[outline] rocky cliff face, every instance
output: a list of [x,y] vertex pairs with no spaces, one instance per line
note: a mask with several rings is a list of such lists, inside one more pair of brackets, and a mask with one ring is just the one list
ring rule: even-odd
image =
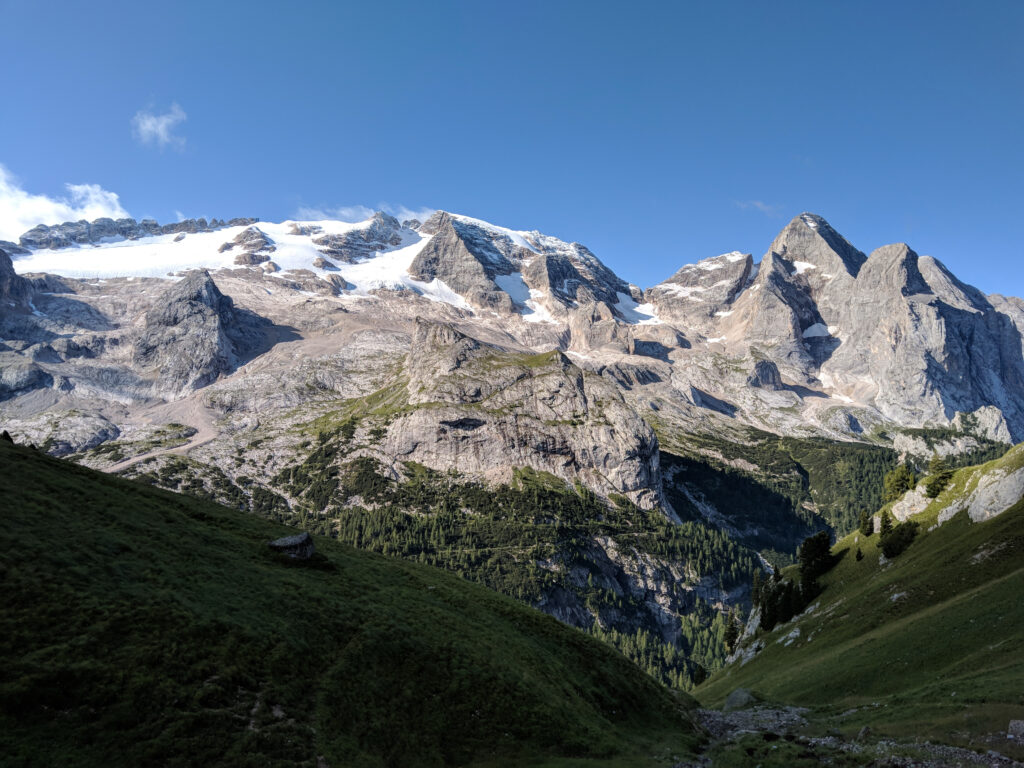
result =
[[521,316],[528,324],[568,324],[572,344],[585,348],[608,338],[608,331],[594,333],[594,326],[604,321],[624,321],[621,301],[631,302],[642,297],[641,291],[620,279],[583,246],[533,232],[514,232],[441,211],[428,219],[418,231],[431,237],[408,270],[416,279],[424,281],[440,280],[465,299],[472,307],[495,311],[507,316]]
[[510,352],[466,336],[452,326],[418,321],[405,371],[408,378],[408,402],[415,409],[398,417],[389,427],[383,451],[399,460],[412,460],[438,470],[457,468],[462,473],[487,477],[493,481],[507,481],[515,467],[528,467],[555,475],[570,483],[581,481],[604,496],[615,493],[626,497],[643,509],[652,509],[661,503],[657,439],[649,426],[626,406],[619,392],[600,377],[584,372],[558,351],[531,355]]
[[314,226],[310,233],[314,235],[313,241],[328,259],[348,263],[355,263],[372,257],[378,253],[401,245],[411,238],[411,228],[401,224],[394,217],[378,211],[373,217],[368,226],[340,234],[322,233],[321,228]]
[[9,254],[0,248],[0,313],[8,312],[12,309],[23,308],[27,306],[29,290],[26,281],[16,274]]
[[158,376],[153,389],[165,398],[174,399],[183,394],[207,385],[237,365],[240,354],[260,343],[254,336],[259,330],[254,324],[245,320],[235,309],[232,300],[222,294],[206,271],[196,271],[174,284],[162,294],[155,307],[144,315],[142,328],[133,344],[132,361],[137,368]]

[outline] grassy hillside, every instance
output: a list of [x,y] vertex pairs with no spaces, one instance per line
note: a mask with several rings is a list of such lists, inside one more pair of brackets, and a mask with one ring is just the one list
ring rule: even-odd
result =
[[[405,465],[406,479],[394,480],[371,458],[344,459],[354,448],[351,431],[320,432],[309,455],[270,478],[271,485],[295,499],[290,508],[281,495],[239,477],[237,486],[224,474],[184,458],[138,465],[139,479],[198,496],[204,496],[365,549],[444,568],[531,605],[562,612],[561,616],[617,648],[664,684],[684,690],[722,664],[727,653],[722,639],[726,621],[712,594],[690,592],[685,587],[706,580],[716,589],[745,598],[744,590],[758,567],[755,553],[699,519],[673,525],[658,511],[642,511],[620,496],[611,506],[580,485],[572,488],[554,476],[525,468],[517,470],[510,483],[485,487],[453,472],[442,473],[411,463]],[[624,556],[642,560],[678,602],[668,612],[652,598],[650,583],[626,572],[624,565],[610,562],[596,544],[599,539],[613,540]]]
[[[801,616],[758,637],[766,647],[746,664],[733,663],[698,689],[696,695],[706,705],[720,705],[736,687],[749,688],[773,700],[814,707],[822,714],[834,717],[836,726],[852,732],[867,723],[880,735],[913,736],[967,744],[1006,729],[1008,721],[1024,716],[1024,500],[987,522],[972,523],[963,511],[936,528],[938,512],[954,493],[976,485],[978,474],[1018,462],[1024,451],[1022,447],[980,469],[960,469],[946,495],[917,517],[921,532],[904,552],[886,563],[878,547],[878,535],[850,534],[832,548],[839,563],[821,579],[823,591]],[[1024,757],[1011,743],[996,747]]]
[[319,555],[304,565],[273,555],[264,542],[290,531],[282,526],[213,504],[105,475],[0,441],[0,581],[0,750],[6,766],[65,765],[260,766],[623,765],[670,764],[696,743],[685,695],[669,693],[608,647],[512,600],[428,566],[386,558],[318,538]]

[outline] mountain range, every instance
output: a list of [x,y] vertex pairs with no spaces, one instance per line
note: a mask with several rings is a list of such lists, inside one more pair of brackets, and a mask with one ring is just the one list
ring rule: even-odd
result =
[[170,224],[104,219],[35,227],[14,243],[0,243],[0,425],[20,441],[89,466],[217,501],[387,553],[439,565],[505,592],[636,654],[645,636],[659,647],[651,666],[664,681],[686,688],[724,660],[723,628],[734,611],[749,605],[749,582],[761,563],[786,565],[802,539],[822,528],[843,536],[854,528],[861,510],[880,507],[881,478],[901,460],[921,463],[936,452],[962,464],[995,458],[1024,437],[1024,301],[983,293],[959,281],[940,262],[898,243],[864,255],[817,215],[801,213],[782,230],[759,261],[734,251],[685,266],[646,291],[619,278],[583,245],[442,211],[421,222],[378,213],[366,222],[191,220]]

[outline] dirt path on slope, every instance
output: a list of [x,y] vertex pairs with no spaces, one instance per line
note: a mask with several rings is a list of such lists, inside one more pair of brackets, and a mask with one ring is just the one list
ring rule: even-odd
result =
[[157,448],[143,454],[126,459],[102,469],[108,473],[118,473],[144,460],[164,455],[185,455],[196,448],[210,442],[220,434],[215,423],[216,418],[214,412],[202,405],[200,398],[194,396],[185,400],[156,406],[142,414],[142,419],[148,424],[160,424],[172,422],[191,427],[197,430],[185,444],[168,448]]

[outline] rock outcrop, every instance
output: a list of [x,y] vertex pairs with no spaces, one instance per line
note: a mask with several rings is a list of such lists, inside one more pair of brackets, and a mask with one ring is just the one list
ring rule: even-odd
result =
[[30,291],[27,281],[16,274],[10,255],[4,250],[0,248],[0,317],[12,308],[23,308],[27,306],[28,298]]
[[158,378],[154,385],[155,391],[165,397],[174,398],[208,384],[237,365],[241,351],[252,344],[251,330],[236,310],[231,299],[223,295],[206,271],[195,271],[170,287],[164,294],[156,307],[146,314],[141,332],[134,341],[132,362],[142,370],[153,372]]
[[225,223],[223,220],[187,219],[178,222],[162,225],[151,219],[136,220],[131,218],[112,219],[100,218],[91,222],[83,220],[52,225],[38,225],[19,237],[20,246],[27,251],[43,249],[61,249],[80,245],[95,244],[115,240],[134,240],[144,237],[168,234],[204,232],[229,226],[246,226],[259,220],[248,218],[237,218]]
[[368,226],[336,234],[325,234],[313,237],[313,242],[328,259],[345,263],[355,263],[374,256],[379,252],[393,249],[401,245],[406,241],[409,228],[399,223],[394,217],[382,212],[376,212]]
[[405,369],[410,412],[398,416],[389,428],[383,450],[400,461],[415,461],[436,469],[458,468],[460,472],[500,479],[514,467],[528,467],[550,473],[570,483],[579,480],[604,495],[621,494],[643,508],[652,508],[661,503],[657,440],[651,428],[628,407],[614,387],[596,375],[586,374],[558,351],[534,355],[512,352],[476,340],[447,325],[420,321],[417,327]]
[[[883,246],[867,257],[843,238],[821,217],[805,213],[795,218],[779,234],[757,268],[739,252],[687,266],[645,294],[663,321],[694,330],[725,346],[733,356],[769,362],[796,383],[810,390],[823,390],[847,403],[866,403],[884,420],[906,425],[950,424],[959,413],[984,415],[986,437],[1024,439],[1024,359],[1021,352],[1024,303],[999,296],[987,297],[956,279],[938,260],[918,255],[905,244]],[[760,387],[760,376],[750,376],[746,385]],[[998,409],[999,417],[993,420],[990,408]]]

